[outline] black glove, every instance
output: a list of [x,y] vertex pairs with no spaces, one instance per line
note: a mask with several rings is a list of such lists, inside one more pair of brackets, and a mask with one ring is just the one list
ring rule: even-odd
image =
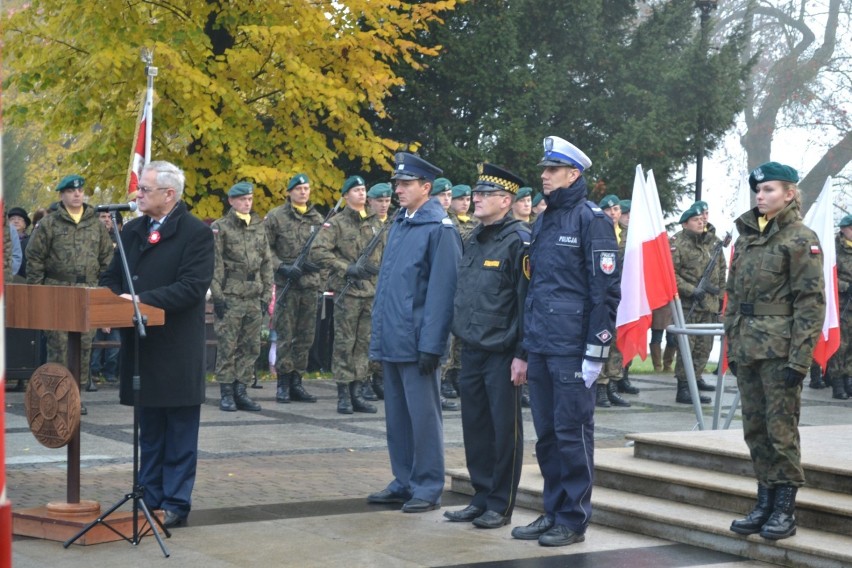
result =
[[294,265],[290,264],[282,263],[277,270],[278,274],[284,278],[293,281],[297,281],[301,278],[303,274],[302,270],[298,267]]
[[709,284],[705,285],[705,290],[712,295],[718,295],[720,292],[720,288]]
[[692,294],[692,299],[696,301],[697,302],[702,302],[706,295],[706,291],[700,288],[695,288]]
[[737,375],[737,363],[734,361],[729,361],[728,363],[728,367],[732,375],[736,377]]
[[801,384],[804,379],[805,374],[795,370],[789,367],[785,368],[785,384],[787,388],[794,388]]
[[439,355],[423,352],[419,352],[418,368],[421,375],[432,375],[437,369],[439,365]]
[[224,319],[225,311],[227,307],[226,303],[223,301],[214,301],[214,313],[217,319]]
[[347,278],[354,280],[359,280],[366,279],[369,275],[356,263],[351,263],[347,268],[345,274]]

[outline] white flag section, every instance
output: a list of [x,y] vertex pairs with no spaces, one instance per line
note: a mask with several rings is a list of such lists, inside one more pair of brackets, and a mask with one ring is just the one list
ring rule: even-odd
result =
[[641,165],[637,165],[632,196],[630,222],[625,249],[621,280],[621,299],[618,309],[616,321],[617,328],[616,343],[623,356],[626,365],[637,355],[644,360],[647,356],[647,333],[651,323],[652,311],[667,304],[673,299],[677,289],[672,260],[657,189],[652,171],[648,172],[647,181],[643,175]]
[[840,341],[839,316],[839,303],[836,260],[835,231],[832,210],[834,202],[834,194],[831,176],[826,181],[821,193],[804,218],[804,224],[813,230],[819,238],[823,254],[823,268],[825,284],[826,312],[821,334],[814,351],[814,360],[824,371],[828,361],[839,347]]

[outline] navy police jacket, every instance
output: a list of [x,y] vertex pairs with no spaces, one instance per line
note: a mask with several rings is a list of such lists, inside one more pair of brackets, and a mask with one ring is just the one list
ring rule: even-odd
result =
[[405,217],[405,208],[399,211],[389,231],[380,269],[372,312],[372,328],[369,355],[371,360],[393,362],[417,362],[420,352],[441,355],[445,354],[453,315],[453,300],[456,288],[458,262],[461,255],[461,241],[457,230],[436,199],[430,199],[410,218]]
[[617,245],[612,222],[595,204],[588,200],[585,178],[581,177],[569,187],[556,190],[544,198],[549,206],[534,224],[530,249],[531,280],[525,303],[524,318],[524,346],[527,351],[545,355],[580,356],[593,361],[606,361],[614,335],[616,313],[620,297],[620,268],[617,264]]

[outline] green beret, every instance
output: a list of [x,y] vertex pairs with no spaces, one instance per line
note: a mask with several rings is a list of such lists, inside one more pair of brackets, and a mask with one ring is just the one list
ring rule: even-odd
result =
[[84,178],[78,175],[74,174],[75,175],[69,175],[62,178],[56,188],[56,191],[63,191],[67,189],[76,189],[84,187]]
[[632,201],[627,199],[623,200],[619,201],[620,208],[622,213],[630,213]]
[[695,202],[692,206],[692,207],[697,209],[698,211],[702,213],[708,210],[709,208],[708,203],[702,200],[700,200]]
[[619,204],[620,201],[619,197],[613,194],[611,194],[606,196],[599,202],[598,206],[602,209],[607,209]]
[[341,189],[341,195],[345,195],[348,191],[354,187],[359,186],[364,186],[365,182],[363,178],[359,176],[355,175],[346,179]]
[[231,187],[228,192],[228,197],[238,197],[253,194],[253,186],[250,182],[242,181],[244,182],[239,182]]
[[385,182],[379,183],[372,186],[367,193],[367,198],[379,198],[390,197],[392,193],[392,187],[390,183]]
[[432,189],[430,195],[432,196],[452,190],[452,185],[451,181],[446,178],[438,178],[433,181]]
[[680,218],[680,222],[681,224],[686,222],[693,217],[700,216],[701,212],[693,206],[683,212]]
[[452,187],[452,199],[471,196],[472,190],[470,186],[463,184],[459,184]]
[[852,226],[852,214],[848,214],[842,218],[839,224],[840,229],[841,228],[849,226]]
[[514,197],[514,201],[516,202],[526,197],[531,196],[533,191],[531,187],[520,187]]
[[532,207],[536,206],[543,200],[544,196],[543,192],[538,192],[533,195],[532,200]]
[[309,179],[306,174],[300,173],[302,174],[298,174],[291,179],[288,184],[287,189],[288,192],[298,185],[305,184],[309,184]]
[[772,181],[774,180],[798,183],[799,179],[798,172],[792,167],[775,162],[766,162],[752,171],[749,177],[749,184],[753,192],[757,193],[757,184],[767,181]]

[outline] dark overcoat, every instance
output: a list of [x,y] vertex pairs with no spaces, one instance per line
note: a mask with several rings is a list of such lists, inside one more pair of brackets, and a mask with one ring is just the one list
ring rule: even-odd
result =
[[[165,326],[147,326],[147,337],[139,343],[141,388],[140,404],[149,407],[170,407],[200,405],[205,401],[205,296],[212,280],[214,268],[214,241],[210,228],[190,214],[183,203],[179,203],[159,229],[159,242],[149,243],[150,217],[143,216],[128,222],[121,233],[135,290],[142,303],[165,310]],[[133,405],[132,379],[134,371],[134,328],[122,328],[120,403]],[[117,294],[130,293],[123,273],[120,256],[117,252],[100,282]]]

